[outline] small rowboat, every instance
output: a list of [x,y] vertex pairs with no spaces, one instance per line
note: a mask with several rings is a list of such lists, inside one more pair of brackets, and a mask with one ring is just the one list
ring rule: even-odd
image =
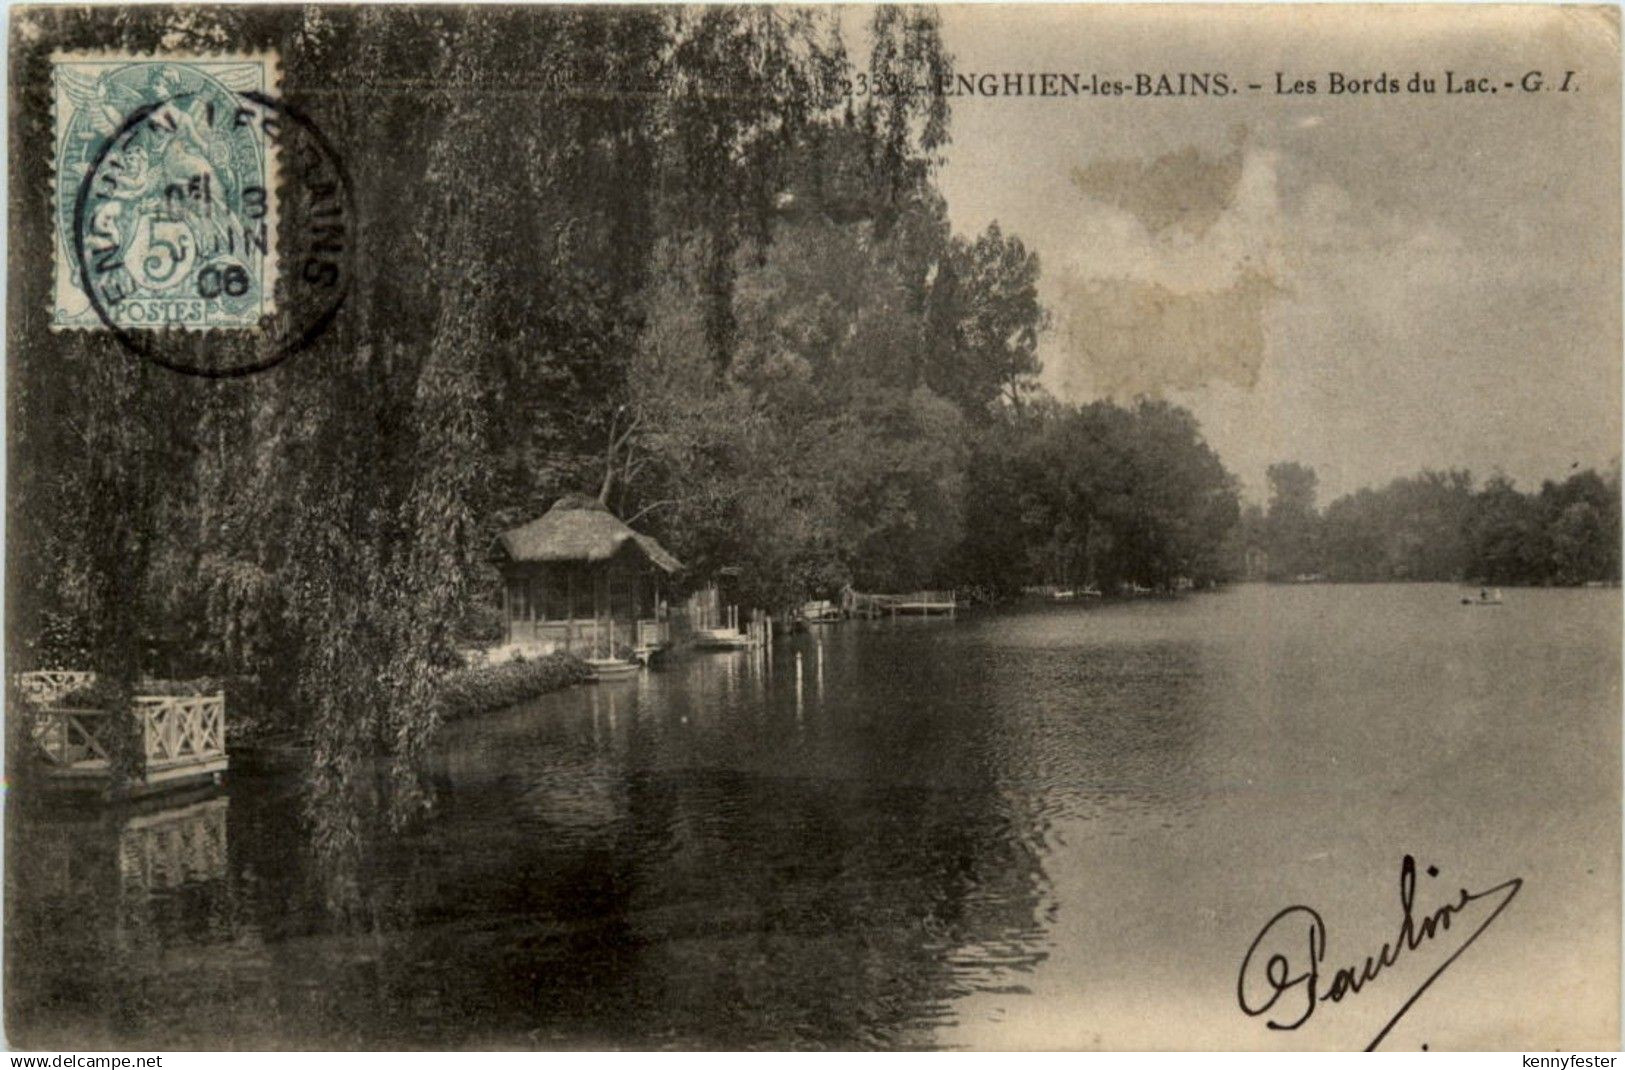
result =
[[585,660],[592,681],[600,681],[627,678],[637,673],[641,667],[638,661],[629,659],[609,658],[589,658]]
[[827,599],[821,601],[810,601],[801,606],[800,617],[805,623],[814,624],[834,623],[840,620],[840,609]]
[[722,650],[745,649],[757,645],[749,634],[728,628],[702,630],[696,633],[693,642],[695,647],[702,649]]

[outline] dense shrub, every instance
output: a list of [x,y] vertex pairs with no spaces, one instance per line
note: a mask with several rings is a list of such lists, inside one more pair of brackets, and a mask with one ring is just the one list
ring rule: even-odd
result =
[[226,680],[213,677],[200,677],[186,680],[163,679],[144,679],[133,685],[132,693],[137,696],[182,696],[189,697],[215,694],[230,690]]
[[127,704],[129,693],[121,689],[111,679],[97,678],[88,685],[65,692],[52,702],[46,704],[52,707],[83,710],[88,709],[103,710],[112,709]]
[[443,678],[441,687],[446,719],[450,720],[506,707],[586,681],[589,674],[584,663],[572,655],[559,654],[531,660],[516,661],[453,671]]
[[67,612],[44,610],[41,614],[39,637],[32,652],[32,660],[36,667],[47,669],[75,669],[88,664],[91,659],[91,646],[89,629],[81,617]]
[[75,709],[105,709],[124,704],[132,697],[153,696],[206,696],[234,690],[231,681],[220,678],[203,677],[185,680],[147,679],[137,681],[127,693],[107,677],[98,677],[89,684],[66,692],[49,705]]
[[[455,670],[446,675],[441,682],[447,720],[503,708],[588,680],[586,665],[573,655],[558,655]],[[266,704],[255,677],[244,676],[223,678],[206,677],[188,680],[142,680],[131,689],[134,696],[195,696],[225,692],[232,737],[237,742],[301,734]],[[99,680],[64,694],[51,705],[79,709],[111,709],[128,704],[128,697],[109,681]]]
[[84,687],[65,693],[54,705],[78,708],[104,708],[108,702],[121,695],[127,698],[176,696],[183,697],[210,696],[224,692],[229,694],[235,688],[227,678],[205,677],[184,680],[162,679],[144,679],[136,681],[126,693],[115,687],[110,679],[103,677]]
[[505,620],[501,604],[494,599],[480,600],[471,605],[465,614],[458,630],[461,639],[478,643],[494,643],[502,640],[505,633]]

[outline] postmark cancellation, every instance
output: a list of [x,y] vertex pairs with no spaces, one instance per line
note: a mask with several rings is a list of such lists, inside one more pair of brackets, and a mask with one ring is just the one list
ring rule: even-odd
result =
[[52,315],[53,329],[104,329],[117,331],[258,329],[275,310],[277,214],[276,115],[269,106],[278,90],[278,57],[269,53],[200,55],[58,54],[52,56],[53,100],[55,280]]

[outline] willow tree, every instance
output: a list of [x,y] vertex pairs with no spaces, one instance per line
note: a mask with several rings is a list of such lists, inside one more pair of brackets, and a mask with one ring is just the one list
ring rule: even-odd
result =
[[[708,349],[723,362],[732,342],[733,280],[746,245],[770,241],[777,196],[810,129],[836,115],[844,50],[827,14],[726,7],[696,10],[427,10],[401,23],[360,12],[312,15],[291,38],[296,47],[361,55],[360,76],[334,94],[336,119],[366,154],[354,173],[359,215],[390,224],[363,229],[350,328],[315,359],[287,369],[268,400],[287,472],[273,491],[289,504],[288,543],[277,579],[299,636],[299,690],[317,743],[317,803],[342,796],[369,755],[385,751],[397,799],[412,800],[414,765],[441,719],[435,680],[454,657],[457,624],[482,593],[482,556],[495,529],[554,494],[591,485],[613,424],[639,397],[631,377],[659,249],[673,237],[700,251],[700,305]],[[877,40],[894,41],[917,63],[929,19],[891,25],[888,15]],[[404,109],[396,87],[422,57],[424,41],[436,41],[423,94]],[[909,130],[916,108],[902,104],[902,120],[871,103],[883,144]],[[327,823],[336,843],[347,836],[343,822]]]
[[[349,298],[330,330],[278,368],[231,383],[199,384],[137,361],[106,338],[14,329],[14,458],[13,515],[24,537],[11,575],[49,577],[19,586],[30,633],[51,610],[70,606],[93,632],[93,665],[124,681],[143,669],[145,634],[187,626],[195,665],[274,680],[283,715],[316,740],[315,798],[335,795],[378,753],[409,799],[412,767],[439,721],[435,679],[452,658],[457,625],[483,593],[482,555],[494,530],[600,473],[609,421],[638,398],[630,372],[645,331],[657,251],[673,239],[698,250],[702,349],[722,369],[735,345],[735,278],[753,249],[770,243],[789,175],[818,131],[855,124],[872,133],[862,158],[869,179],[888,191],[912,188],[945,134],[942,102],[877,97],[843,109],[847,58],[835,15],[780,9],[306,8],[198,11],[151,8],[93,21],[69,10],[49,14],[83,45],[274,48],[282,60],[284,94],[341,146],[354,194]],[[944,64],[931,15],[885,11],[875,17],[870,65],[932,68]],[[15,137],[37,156],[50,140],[44,97],[27,109]],[[18,241],[44,250],[51,236],[31,230]],[[39,74],[49,57],[24,53],[20,63]]]

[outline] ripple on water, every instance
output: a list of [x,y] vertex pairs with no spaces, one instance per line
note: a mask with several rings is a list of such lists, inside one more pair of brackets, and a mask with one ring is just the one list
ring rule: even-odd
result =
[[[430,768],[431,817],[399,835],[361,815],[322,823],[340,852],[314,852],[292,781],[239,779],[211,813],[223,835],[211,842],[181,807],[74,822],[8,805],[8,1029],[35,1047],[181,1047],[225,1037],[244,1046],[432,1047],[919,1048],[1009,1043],[980,1025],[1029,1021],[1093,1021],[1086,1042],[1137,1048],[1167,1043],[1167,1024],[1102,1013],[1102,1000],[1153,964],[1169,976],[1160,997],[1195,1029],[1260,904],[1305,891],[1281,882],[1308,875],[1330,888],[1364,889],[1394,827],[1469,864],[1502,858],[1508,836],[1565,890],[1559,901],[1531,883],[1529,917],[1617,916],[1618,797],[1578,795],[1574,780],[1617,781],[1618,592],[1520,592],[1506,612],[1464,620],[1440,588],[1268,589],[1124,605],[1053,607],[940,621],[852,623],[784,641],[767,661],[742,655],[692,656],[619,685],[583,688],[449,727]],[[1585,961],[1578,922],[1541,932],[1552,952]],[[1470,818],[1438,801],[1475,797]]]

